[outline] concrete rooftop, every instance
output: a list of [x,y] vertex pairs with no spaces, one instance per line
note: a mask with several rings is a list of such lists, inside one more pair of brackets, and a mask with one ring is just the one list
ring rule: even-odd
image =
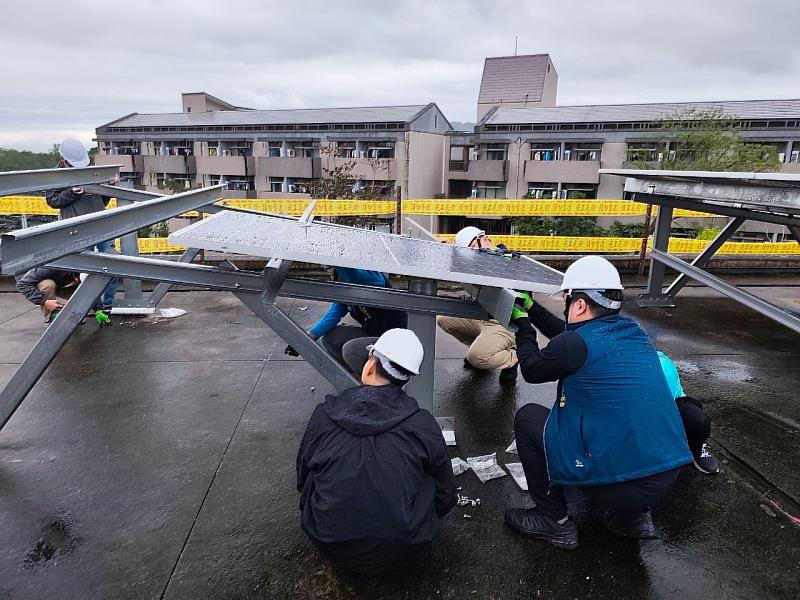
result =
[[[759,494],[766,491],[789,513],[798,514],[800,458],[797,443],[800,432],[800,337],[750,311],[704,290],[688,288],[676,309],[631,309],[663,349],[677,361],[687,392],[705,399],[714,423],[712,446],[723,462],[723,474],[710,478],[687,468],[670,498],[653,513],[662,539],[639,543],[614,540],[591,516],[580,526],[580,548],[571,554],[518,536],[502,524],[503,509],[530,503],[509,476],[482,485],[470,471],[457,478],[464,494],[484,500],[465,520],[462,509],[454,508],[430,552],[413,573],[378,580],[335,573],[322,562],[299,528],[294,457],[309,414],[330,388],[304,361],[283,355],[283,343],[230,295],[210,292],[170,293],[161,306],[185,308],[187,316],[159,322],[128,321],[100,331],[92,321],[80,327],[0,435],[0,598],[498,598],[797,598],[800,593],[800,528],[762,503]],[[438,414],[456,415],[458,443],[451,455],[465,457],[497,451],[500,464],[519,460],[502,452],[511,440],[513,414],[524,402],[552,402],[553,386],[520,383],[515,390],[501,390],[495,374],[474,375],[462,370],[463,347],[440,332],[436,370]],[[0,294],[0,385],[5,383],[43,330],[38,310],[14,292]],[[310,326],[325,305],[296,301],[281,302],[298,322]],[[798,302],[798,288],[769,287],[761,291],[789,306]]]

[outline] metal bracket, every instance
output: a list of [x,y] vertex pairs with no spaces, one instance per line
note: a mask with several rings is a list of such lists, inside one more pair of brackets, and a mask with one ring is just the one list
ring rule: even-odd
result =
[[99,296],[110,281],[110,276],[89,275],[78,287],[63,308],[19,366],[10,380],[0,392],[0,430],[4,426],[39,379],[47,367],[73,332],[80,324]]

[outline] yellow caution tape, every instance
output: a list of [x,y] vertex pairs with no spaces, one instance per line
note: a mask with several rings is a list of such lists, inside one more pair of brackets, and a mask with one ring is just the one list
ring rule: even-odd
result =
[[[500,216],[642,216],[646,214],[646,205],[624,200],[539,200],[433,199],[419,199],[402,201],[402,213],[417,215]],[[350,216],[392,214],[396,211],[396,201],[318,200],[314,214],[320,216]],[[276,214],[301,215],[309,203],[308,199],[223,199],[218,203],[226,206]],[[58,211],[47,206],[43,198],[32,196],[8,196],[0,198],[0,214],[57,215]],[[714,216],[707,213],[678,209],[673,212],[675,217],[693,216],[698,217]],[[198,212],[192,211],[184,216],[197,216]],[[109,208],[115,207],[117,203],[112,199]]]
[[[492,241],[497,244],[503,243],[510,249],[525,252],[570,252],[593,253],[623,253],[638,252],[641,247],[641,238],[595,237],[538,236],[490,235]],[[716,254],[800,254],[800,245],[793,241],[777,243],[726,242]],[[676,238],[670,238],[669,251],[675,253],[698,254],[709,244],[709,240],[699,240]],[[437,238],[453,243],[455,235],[437,235]],[[648,248],[652,248],[652,239],[648,239]]]

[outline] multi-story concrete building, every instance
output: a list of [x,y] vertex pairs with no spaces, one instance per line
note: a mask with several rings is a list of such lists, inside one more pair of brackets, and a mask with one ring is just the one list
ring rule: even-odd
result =
[[[183,113],[129,115],[97,128],[97,164],[122,164],[122,176],[136,187],[155,191],[171,181],[185,187],[227,183],[226,197],[306,197],[314,181],[327,177],[338,166],[350,164],[354,180],[374,182],[387,198],[519,198],[528,194],[535,198],[583,198],[618,199],[623,197],[623,178],[599,174],[599,168],[621,168],[658,160],[673,149],[657,122],[686,109],[717,110],[735,119],[745,141],[773,146],[785,172],[800,173],[800,100],[776,100],[576,106],[555,106],[558,77],[549,54],[486,58],[478,101],[478,124],[450,124],[436,104],[363,108],[259,110],[238,107],[202,92],[182,95]],[[450,234],[468,221],[460,217],[433,217],[421,220],[434,231]],[[494,233],[510,233],[512,220],[487,216],[484,220]],[[783,230],[762,225],[754,232],[763,237]]]
[[186,188],[224,183],[228,185],[227,197],[254,198],[307,194],[313,180],[325,177],[337,167],[348,163],[353,179],[377,184],[387,198],[431,197],[442,192],[446,135],[453,128],[435,104],[385,107],[281,110],[254,110],[235,107],[205,94],[183,94],[184,113],[132,114],[97,128],[98,151],[96,164],[122,164],[121,176],[137,188],[156,191],[170,181]]

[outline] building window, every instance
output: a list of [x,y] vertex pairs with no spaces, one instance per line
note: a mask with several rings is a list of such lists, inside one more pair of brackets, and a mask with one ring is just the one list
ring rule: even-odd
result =
[[344,158],[351,159],[356,158],[356,142],[337,142],[337,156],[340,158]]
[[438,114],[434,114],[434,129],[438,128]]
[[493,198],[505,198],[506,187],[505,182],[478,182],[473,185],[472,192],[472,197],[492,199]]
[[507,144],[487,144],[485,147],[485,160],[506,160],[507,150]]
[[468,159],[468,146],[450,146],[450,153],[449,170],[452,171],[466,172],[468,169],[469,160]]
[[283,146],[283,142],[269,142],[268,151],[268,156],[274,158],[278,158],[282,156]]
[[601,161],[601,143],[597,143],[574,143],[566,144],[564,155],[564,160],[573,161]]
[[539,182],[528,182],[528,194],[535,199],[554,199],[558,197],[557,184],[553,183]]
[[535,143],[531,143],[531,156],[530,160],[537,161],[548,161],[559,160],[560,156],[560,144]]
[[663,143],[653,142],[627,142],[627,161],[632,162],[655,162],[662,159],[665,146]]
[[244,191],[248,191],[254,188],[253,182],[253,178],[230,178],[227,183],[227,190]]
[[390,142],[383,142],[381,143],[367,143],[365,146],[365,158],[391,159],[394,158],[394,144]]
[[598,186],[593,184],[573,183],[563,183],[560,195],[561,198],[568,199],[596,199]]
[[269,181],[270,191],[272,192],[283,193],[284,177],[269,177]]

